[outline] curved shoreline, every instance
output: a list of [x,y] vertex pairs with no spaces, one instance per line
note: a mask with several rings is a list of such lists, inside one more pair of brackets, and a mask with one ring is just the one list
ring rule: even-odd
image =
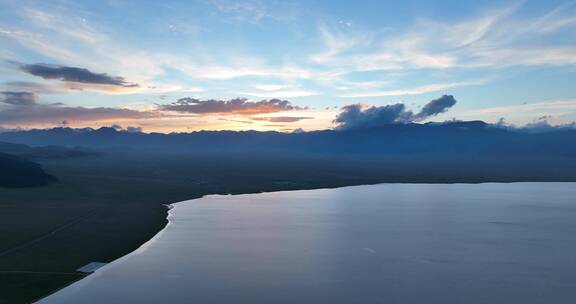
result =
[[[165,207],[165,224],[156,233],[133,250],[108,262],[104,268],[115,263],[118,263],[134,254],[138,254],[139,251],[144,250],[156,239],[160,237],[172,223],[170,219],[176,204],[184,203],[200,199],[212,197],[254,195],[270,193],[293,192],[301,191],[326,190],[342,188],[347,188],[369,186],[375,185],[392,184],[445,184],[449,185],[454,184],[507,184],[530,183],[543,183],[541,182],[513,181],[497,181],[493,182],[414,182],[410,183],[400,182],[379,182],[340,186],[296,189],[291,189],[272,191],[267,191],[251,192],[228,194],[214,193],[201,195],[201,196],[185,200],[172,203],[160,204]],[[97,275],[97,271],[95,272],[84,276],[54,291],[35,300],[34,303],[38,302],[92,275]],[[575,183],[573,182],[549,182],[552,183]]]
[[[113,264],[115,266],[104,271],[97,277],[92,277],[88,280],[75,286],[71,289],[46,302],[49,303],[57,303],[60,301],[67,302],[80,300],[79,296],[83,297],[91,295],[96,297],[97,300],[102,294],[102,299],[110,298],[110,296],[106,296],[106,293],[101,293],[106,289],[102,289],[103,286],[108,286],[114,290],[115,290],[119,283],[121,286],[125,271],[130,269],[131,266],[134,270],[139,269],[136,276],[132,275],[130,280],[126,281],[127,286],[132,286],[129,290],[140,284],[138,278],[142,278],[142,286],[148,286],[151,284],[161,283],[154,280],[156,280],[155,276],[147,276],[146,264],[154,264],[154,262],[149,259],[152,257],[162,257],[163,262],[172,261],[175,268],[171,268],[177,273],[181,270],[180,274],[190,273],[193,277],[195,271],[190,271],[195,268],[194,263],[184,263],[185,260],[180,260],[176,257],[180,254],[178,250],[173,250],[176,248],[186,248],[183,244],[187,238],[186,235],[189,230],[184,228],[196,227],[200,231],[204,231],[202,227],[206,227],[206,223],[213,223],[211,221],[205,222],[201,219],[213,219],[211,216],[205,217],[203,215],[210,215],[210,213],[205,214],[201,212],[208,210],[221,210],[216,214],[221,214],[222,210],[227,210],[228,213],[231,210],[235,210],[243,215],[247,212],[249,214],[255,210],[257,215],[260,216],[259,209],[257,208],[252,211],[246,210],[242,204],[227,205],[233,209],[222,209],[224,205],[213,204],[211,203],[226,202],[234,202],[239,201],[257,204],[256,206],[264,207],[278,199],[280,199],[284,196],[278,196],[274,195],[264,197],[264,199],[251,198],[260,193],[239,194],[240,198],[234,198],[230,195],[215,194],[202,196],[203,199],[209,199],[198,204],[196,208],[195,205],[175,205],[179,203],[187,203],[188,200],[170,204],[173,207],[168,210],[168,217],[169,225],[175,225],[174,228],[169,230],[165,228],[156,235],[137,250],[131,253],[133,255],[139,255],[137,256],[131,256],[135,259],[127,262],[126,260],[130,254],[123,257],[113,262],[114,263],[118,263],[122,262],[125,263],[121,265]],[[442,186],[437,188],[433,185],[425,185],[420,188],[414,188],[404,187],[398,188],[393,185],[385,184],[380,188],[390,193],[392,197],[397,197],[392,193],[400,193],[399,195],[405,195],[401,193],[408,193],[403,191],[398,192],[394,189],[421,189],[424,191],[436,191],[434,193],[449,193],[447,195],[449,198],[452,192],[446,190],[455,189],[459,189],[460,193],[464,193],[484,190],[473,190],[476,189],[484,189],[483,187],[475,188],[475,186],[459,186],[455,188],[450,188],[450,186]],[[307,212],[305,206],[308,206],[303,198],[306,197],[312,198],[319,197],[327,197],[330,201],[331,192],[325,192],[320,190],[328,190],[332,188],[322,188],[308,194],[306,190],[296,192],[303,192],[295,196],[287,195],[293,199],[300,198],[293,202],[300,204],[295,208],[302,211],[299,212]],[[519,189],[533,189],[527,192],[538,191],[529,183],[517,183],[523,185],[513,186],[509,187],[503,184],[494,188],[487,188],[490,189],[495,189],[495,191],[489,191],[488,193],[493,192],[490,197],[499,197],[500,190],[505,191],[509,190],[518,192]],[[372,193],[368,190],[363,190],[364,187],[367,187],[371,185],[359,186],[341,187],[344,188],[357,188],[352,191],[357,194],[368,193]],[[553,186],[549,189],[573,188],[573,183],[561,183],[557,186]],[[200,238],[195,240],[190,238],[191,243],[197,242],[195,246],[203,246],[204,240],[207,240],[200,233]],[[180,257],[194,256],[194,251],[185,251],[185,249]],[[154,242],[163,236],[167,232],[166,239],[159,242]],[[216,231],[221,231],[218,226],[220,222],[214,222]],[[484,202],[477,200],[485,197],[481,195],[476,198],[476,203]],[[178,210],[183,212],[170,211],[178,206],[182,206]],[[408,195],[413,199],[420,200],[419,196],[414,196]],[[202,253],[206,256],[211,256],[210,251]],[[116,297],[123,294],[127,296],[126,292],[123,293],[118,290],[119,292]],[[340,203],[349,202],[350,196]],[[138,254],[147,249],[149,250],[141,256]],[[492,225],[490,221],[484,221],[485,225]],[[468,206],[481,206],[478,204],[467,204]],[[196,274],[197,279],[202,277],[204,275]],[[185,266],[183,265],[178,265],[183,263],[187,264],[186,268],[180,268]],[[284,206],[279,209],[272,209],[275,210],[284,210]],[[201,220],[190,222],[194,218]],[[502,183],[485,183],[497,185]],[[504,206],[499,208],[508,208],[506,203]],[[167,256],[157,254],[164,252]],[[467,210],[478,210],[473,207]],[[212,245],[206,245],[210,248],[220,248],[218,247],[209,247]],[[288,193],[295,192],[293,191],[282,191]],[[168,267],[162,267],[162,269],[171,269]],[[151,245],[153,247],[149,249],[146,247]],[[188,248],[194,248],[193,244]],[[172,232],[176,232],[176,234],[169,234]],[[348,210],[347,208],[338,210]],[[249,235],[259,235],[257,233]],[[262,210],[268,210],[267,207]],[[491,215],[488,211],[486,214]],[[276,192],[268,192],[272,194]],[[211,198],[215,198],[214,202]],[[396,202],[404,202],[400,200]],[[520,201],[520,205],[522,208],[522,204]],[[183,218],[183,222],[179,220]],[[348,197],[344,195],[343,198]],[[207,227],[213,226],[211,224]],[[318,190],[321,192],[316,193]],[[370,196],[373,198],[376,196]],[[232,197],[229,199],[226,197]],[[179,261],[176,263],[173,261]],[[202,260],[201,256],[199,259]]]
[[[165,224],[158,230],[151,237],[129,252],[123,255],[116,257],[105,266],[103,268],[114,263],[117,263],[131,255],[136,253],[140,250],[144,250],[147,245],[155,239],[161,236],[171,224],[170,218],[172,214],[171,212],[175,207],[176,204],[192,201],[212,196],[221,196],[244,195],[254,195],[266,193],[289,192],[314,190],[331,189],[351,187],[357,187],[382,184],[403,184],[401,183],[366,183],[362,184],[341,186],[327,187],[314,188],[294,189],[271,191],[248,192],[242,193],[228,194],[214,193],[206,194],[186,200],[172,203],[165,203],[159,204],[165,207]],[[34,300],[32,303],[37,303],[66,288],[88,277],[96,274],[96,272],[87,274],[76,280],[72,281],[53,291]],[[403,183],[407,185],[411,183]]]

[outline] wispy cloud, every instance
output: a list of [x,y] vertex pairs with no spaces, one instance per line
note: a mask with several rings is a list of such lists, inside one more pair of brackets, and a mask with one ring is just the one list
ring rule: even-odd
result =
[[[331,29],[325,24],[321,24],[319,28],[320,36],[324,43],[326,48],[326,50],[318,54],[312,55],[310,58],[313,62],[321,64],[328,64],[333,63],[337,56],[351,50],[356,50],[362,47],[369,45],[373,38],[372,34],[365,32],[352,31],[346,23],[345,29]],[[340,22],[339,25],[343,25]]]
[[261,0],[210,0],[209,2],[221,13],[226,20],[230,20],[236,23],[256,25],[265,20],[280,21],[290,21],[294,19],[294,15],[298,11],[295,6],[291,1]]
[[516,105],[496,107],[492,107],[475,110],[467,113],[468,114],[501,114],[503,115],[517,113],[536,112],[540,113],[548,111],[576,111],[576,100],[570,100],[559,100],[543,102],[531,103],[525,103]]
[[263,19],[272,16],[263,2],[259,1],[237,1],[215,0],[209,1],[219,10],[223,13],[229,15],[234,21],[241,22],[246,22],[255,24],[259,23]]
[[[74,16],[68,16],[64,19],[56,15],[40,10],[30,8],[26,8],[21,11],[31,22],[44,29],[50,30],[52,31],[92,45],[102,44],[110,39],[107,35],[91,26],[85,19]],[[70,27],[71,23],[73,23],[74,27]]]
[[7,38],[17,42],[26,48],[30,49],[45,56],[62,60],[63,61],[68,61],[73,60],[79,62],[86,58],[71,51],[66,47],[60,45],[50,40],[50,38],[38,33],[22,30],[9,29],[4,27],[0,24],[0,37]]
[[313,119],[313,117],[309,117],[283,116],[275,116],[271,117],[250,117],[251,120],[260,121],[264,121],[276,123],[290,123],[308,119]]
[[259,97],[264,98],[288,98],[301,97],[319,95],[319,93],[313,91],[299,90],[282,90],[278,91],[274,91],[256,92],[243,92],[239,94]]
[[46,94],[63,93],[67,91],[65,88],[61,87],[57,84],[52,84],[24,81],[9,81],[11,82],[0,83],[0,89],[11,90],[30,91],[37,94]]
[[327,52],[311,57],[313,61],[332,66],[346,67],[357,70],[397,70],[467,68],[475,67],[498,68],[519,65],[543,65],[576,64],[574,47],[558,42],[550,42],[549,35],[557,30],[576,27],[573,5],[563,5],[540,17],[518,19],[512,17],[522,5],[514,5],[489,12],[476,18],[458,22],[441,22],[429,20],[421,20],[411,30],[387,35],[374,40],[375,47],[382,46],[378,51],[369,50],[364,52],[342,53],[342,49],[357,49],[361,47],[353,39],[356,35],[350,37],[338,35],[323,27],[321,29]]
[[291,86],[284,84],[257,84],[253,87],[259,90],[268,91],[276,91],[288,88]]
[[324,80],[333,79],[342,74],[342,71],[326,71],[316,70],[295,65],[268,66],[259,60],[250,60],[250,58],[232,60],[229,64],[225,65],[201,64],[190,62],[184,62],[176,57],[167,58],[164,62],[185,73],[192,78],[198,79],[221,80],[229,80],[242,77],[273,78],[284,79],[291,79]]
[[559,125],[569,123],[576,121],[576,99],[564,99],[562,100],[554,100],[535,102],[528,102],[505,106],[488,107],[484,108],[466,111],[457,114],[459,118],[466,119],[478,119],[492,121],[504,119],[514,124],[523,125],[532,123],[545,117],[546,124],[550,123]]
[[472,81],[449,83],[443,83],[433,84],[412,88],[392,90],[375,91],[371,91],[352,93],[340,95],[342,97],[352,98],[361,97],[375,97],[396,96],[417,95],[460,87],[465,86],[476,85],[480,85],[486,82],[482,80]]

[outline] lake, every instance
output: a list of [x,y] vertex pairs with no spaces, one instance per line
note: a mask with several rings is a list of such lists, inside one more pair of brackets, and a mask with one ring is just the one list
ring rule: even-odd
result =
[[576,183],[514,183],[505,184],[386,184],[327,189],[226,196],[215,195],[175,204],[169,215],[170,223],[164,230],[136,251],[100,269],[86,278],[44,299],[41,303],[421,303],[576,303]]

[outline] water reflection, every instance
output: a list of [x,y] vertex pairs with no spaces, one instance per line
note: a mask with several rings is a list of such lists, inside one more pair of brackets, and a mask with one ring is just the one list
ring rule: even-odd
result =
[[93,275],[45,299],[42,303],[396,303],[572,303],[576,301],[576,191],[575,185],[568,183],[517,183],[519,184],[437,185],[395,184],[234,196],[213,196],[177,204],[171,212],[170,224],[163,232],[137,251],[105,267]]

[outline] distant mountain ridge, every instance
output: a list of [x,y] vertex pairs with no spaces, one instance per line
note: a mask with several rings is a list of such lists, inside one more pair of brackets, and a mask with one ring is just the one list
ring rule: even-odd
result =
[[47,146],[32,147],[24,144],[20,144],[4,142],[0,142],[0,152],[1,152],[17,156],[30,160],[54,159],[80,157],[99,154],[97,152],[88,150],[84,148],[76,147],[71,148],[60,146],[51,145]]
[[221,152],[232,153],[236,152],[257,153],[297,153],[367,155],[372,157],[397,155],[428,158],[437,157],[576,157],[576,130],[559,130],[547,132],[533,133],[497,127],[481,121],[457,121],[453,122],[418,124],[393,124],[367,129],[341,130],[328,130],[294,133],[247,131],[201,131],[189,133],[138,133],[114,130],[113,128],[85,129],[60,128],[0,133],[0,140],[37,146],[44,145],[78,146],[100,149],[114,149],[159,152]]

